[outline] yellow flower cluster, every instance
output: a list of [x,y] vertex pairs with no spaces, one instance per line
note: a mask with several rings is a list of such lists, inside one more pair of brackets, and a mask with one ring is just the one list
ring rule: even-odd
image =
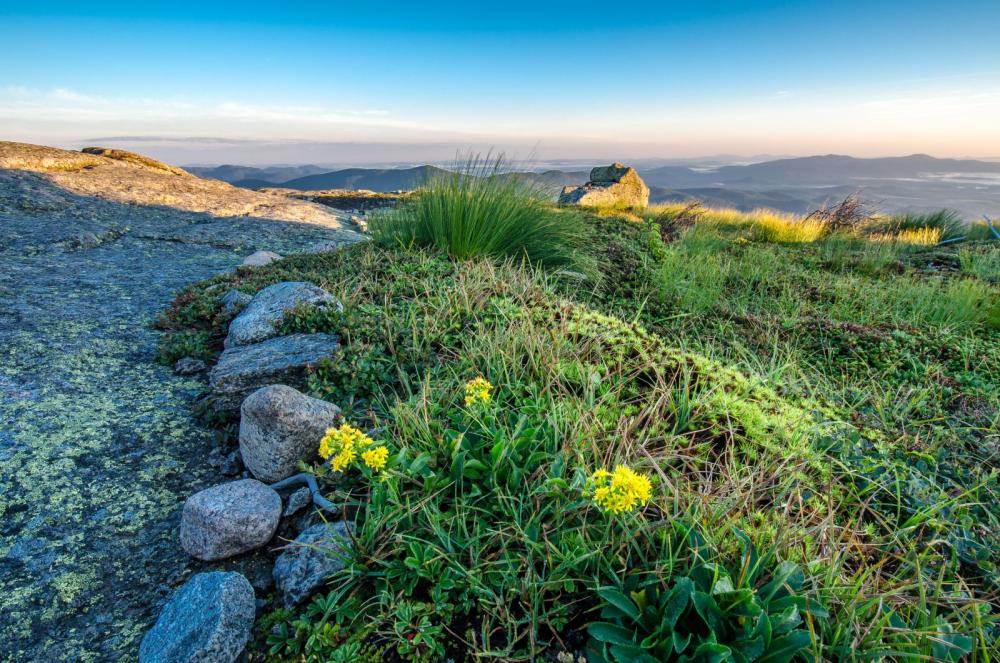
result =
[[623,465],[618,465],[613,473],[603,469],[595,471],[590,479],[593,500],[596,505],[603,510],[610,513],[621,513],[633,510],[644,505],[650,500],[652,493],[652,485],[648,478]]
[[345,423],[338,428],[327,429],[326,433],[320,442],[318,453],[325,460],[329,460],[331,467],[334,471],[344,471],[360,456],[361,461],[364,465],[377,472],[385,467],[388,457],[388,451],[385,446],[375,444],[374,440],[355,427]]
[[465,406],[470,407],[480,404],[486,404],[490,402],[493,385],[482,377],[478,377],[465,384]]

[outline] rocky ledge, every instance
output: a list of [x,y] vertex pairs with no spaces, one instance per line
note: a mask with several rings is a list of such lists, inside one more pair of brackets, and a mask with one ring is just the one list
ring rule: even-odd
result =
[[[14,143],[0,144],[0,396],[0,661],[106,661],[135,659],[141,639],[174,589],[207,564],[184,553],[178,531],[183,503],[193,492],[242,477],[238,453],[215,442],[214,434],[193,420],[192,403],[206,387],[204,362],[190,361],[179,364],[180,375],[155,362],[157,335],[151,323],[183,286],[234,268],[256,250],[285,254],[324,244],[330,249],[362,238],[343,213],[310,202],[239,189],[224,183],[204,180],[146,157],[104,149],[78,152]],[[290,492],[274,539],[293,541],[312,513],[310,491],[292,498],[299,484],[278,492]],[[326,338],[285,374],[292,380],[311,358],[336,352],[336,340]],[[251,563],[241,561],[253,586],[267,588],[272,569],[257,574]],[[229,297],[233,314],[247,304],[246,297]],[[281,380],[246,384],[249,391]],[[224,569],[236,557],[213,563]]]

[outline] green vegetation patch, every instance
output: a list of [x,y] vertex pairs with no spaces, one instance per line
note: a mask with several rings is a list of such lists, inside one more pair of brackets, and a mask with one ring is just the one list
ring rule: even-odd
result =
[[285,321],[285,332],[334,332],[344,340],[344,354],[315,367],[308,390],[344,407],[348,420],[388,450],[387,462],[315,469],[325,492],[357,523],[357,547],[325,592],[297,614],[274,613],[258,644],[273,660],[471,660],[564,660],[584,653],[591,660],[799,660],[901,657],[986,660],[997,648],[998,532],[997,434],[1000,346],[991,311],[998,294],[989,269],[996,247],[967,242],[941,247],[912,242],[901,228],[892,241],[874,233],[785,228],[795,220],[680,210],[615,211],[586,216],[587,257],[600,276],[541,269],[498,247],[458,260],[437,242],[366,243],[331,253],[298,256],[206,281],[181,294],[160,322],[167,331],[163,357],[219,351],[226,324],[218,298],[232,286],[251,293],[275,281],[306,279],[340,297],[345,311],[299,309]]

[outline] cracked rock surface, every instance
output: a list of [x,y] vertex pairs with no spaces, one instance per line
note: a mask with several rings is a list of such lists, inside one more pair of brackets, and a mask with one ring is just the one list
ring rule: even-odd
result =
[[293,252],[322,241],[353,242],[360,236],[329,208],[249,191],[131,160],[0,142],[0,515],[0,661],[135,661],[140,639],[173,591],[196,567],[179,545],[177,531],[182,503],[194,492],[223,480],[210,459],[219,454],[211,433],[192,421],[191,402],[205,387],[204,376],[181,376],[154,361],[158,333],[149,325],[181,287],[238,265],[253,250]]

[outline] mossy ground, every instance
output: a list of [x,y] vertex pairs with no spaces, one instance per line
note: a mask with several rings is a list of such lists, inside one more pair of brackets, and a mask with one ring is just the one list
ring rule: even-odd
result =
[[[339,403],[354,421],[378,426],[396,453],[385,483],[326,483],[329,493],[352,504],[361,525],[355,564],[301,615],[279,618],[269,649],[278,659],[346,660],[366,641],[406,660],[435,660],[443,652],[515,659],[548,656],[583,645],[577,636],[596,602],[594,586],[636,576],[665,583],[685,556],[665,555],[658,533],[667,522],[693,525],[719,561],[733,560],[743,531],[758,549],[803,566],[811,593],[826,605],[832,616],[811,622],[811,656],[950,656],[964,648],[981,660],[996,652],[999,523],[997,474],[1000,362],[996,244],[984,242],[938,247],[895,240],[785,228],[791,221],[727,215],[702,223],[618,210],[587,218],[593,235],[589,255],[604,265],[600,281],[488,260],[455,261],[434,252],[362,244],[334,253],[292,257],[262,269],[217,277],[183,292],[160,323],[170,331],[161,353],[168,359],[194,348],[210,357],[225,333],[216,297],[232,286],[250,293],[279,280],[311,280],[342,298],[344,315],[301,310],[286,323],[286,331],[334,331],[344,338],[344,355],[317,367],[309,384],[313,394]],[[658,495],[627,538],[596,532],[580,493],[583,473],[622,461],[656,476]],[[460,405],[461,383],[482,374],[497,385],[493,409],[470,418]],[[492,459],[478,457],[488,440],[507,440],[513,451]],[[539,526],[548,544],[538,548]]]

